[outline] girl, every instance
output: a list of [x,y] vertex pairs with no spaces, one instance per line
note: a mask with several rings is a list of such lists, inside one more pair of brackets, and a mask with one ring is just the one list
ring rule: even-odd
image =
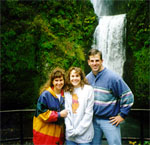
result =
[[90,145],[90,141],[91,142],[94,135],[93,125],[92,123],[93,111],[94,97],[93,88],[90,86],[86,84],[88,84],[83,71],[82,72],[81,68],[75,67],[71,67],[68,72],[67,77],[65,89],[65,107],[68,111],[68,115],[65,119],[66,131],[66,145]]
[[49,79],[45,85],[41,88],[40,93],[41,94],[38,100],[35,115],[33,121],[33,142],[35,145],[39,144],[40,145],[54,145],[58,144],[60,145],[64,143],[64,125],[63,118],[67,116],[67,112],[64,108],[64,97],[63,90],[65,78],[64,76],[65,73],[63,69],[57,68],[55,69],[54,69],[50,75]]

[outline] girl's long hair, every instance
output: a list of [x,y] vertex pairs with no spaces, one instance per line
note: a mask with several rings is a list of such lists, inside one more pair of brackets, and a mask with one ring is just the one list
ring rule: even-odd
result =
[[80,83],[82,89],[84,85],[84,84],[88,84],[88,82],[86,78],[84,73],[81,68],[77,67],[70,67],[67,73],[66,78],[65,91],[68,91],[72,94],[74,90],[74,86],[71,84],[70,79],[70,74],[72,70],[75,70],[81,77],[81,82]]
[[[65,84],[65,73],[64,69],[58,67],[56,68],[50,73],[47,81],[40,89],[40,94],[48,88],[51,87],[53,87],[53,81],[55,78],[59,78],[63,76],[64,82]],[[63,88],[61,89],[64,89],[64,85]]]

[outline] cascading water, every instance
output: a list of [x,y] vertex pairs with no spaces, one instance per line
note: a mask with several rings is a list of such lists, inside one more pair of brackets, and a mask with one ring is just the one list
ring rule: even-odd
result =
[[98,17],[99,22],[98,25],[95,30],[94,35],[94,42],[92,46],[92,48],[95,48],[101,50],[103,54],[103,61],[104,59],[103,65],[112,70],[116,72],[121,76],[123,75],[123,69],[124,63],[126,59],[125,54],[125,45],[126,27],[125,29],[126,23],[126,15],[124,14],[111,16],[107,16],[107,14],[110,12],[106,10],[109,6],[107,2],[107,6],[104,0],[91,0],[92,5],[93,3],[94,10],[96,14]]

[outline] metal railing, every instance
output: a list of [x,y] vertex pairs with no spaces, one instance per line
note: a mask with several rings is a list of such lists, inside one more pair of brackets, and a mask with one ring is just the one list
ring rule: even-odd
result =
[[[2,136],[0,142],[3,143],[8,142],[12,142],[16,141],[20,142],[21,145],[23,145],[24,141],[31,140],[32,140],[32,136],[28,137],[24,137],[24,133],[23,120],[25,119],[24,116],[25,113],[34,113],[35,111],[35,109],[24,109],[20,110],[8,110],[0,111],[1,116],[0,114],[0,116],[3,117],[3,114],[11,114],[9,113],[14,114],[19,114],[19,118],[16,117],[16,120],[20,120],[18,121],[19,123],[19,133],[20,131],[19,135],[20,134],[18,137],[14,138],[11,138],[3,139]],[[1,129],[1,135],[3,130],[2,129],[2,128]],[[3,123],[2,125],[1,123],[1,128],[2,127]],[[32,116],[33,118],[33,115]],[[31,130],[32,132],[32,129]]]
[[[16,141],[20,142],[21,145],[23,145],[24,141],[32,141],[32,136],[26,137],[24,135],[24,126],[23,124],[25,117],[24,118],[25,113],[34,113],[35,111],[35,109],[25,109],[21,110],[10,110],[0,111],[0,114],[2,118],[4,115],[5,113],[5,115],[10,113],[13,114],[17,113],[19,116],[19,132],[20,132],[18,137],[16,138],[9,138],[5,139],[1,138],[0,141],[1,143],[12,142]],[[143,120],[145,119],[143,119],[144,115],[143,117],[144,112],[150,113],[150,109],[131,109],[131,112],[137,113],[141,113],[139,114],[140,116],[140,137],[122,137],[122,140],[135,141],[140,141],[142,145],[144,142],[145,141],[150,141],[150,136],[146,137],[144,137],[144,124]],[[3,129],[2,127],[1,129],[1,135],[3,131]],[[2,124],[1,124],[1,127],[4,125]],[[29,129],[32,130],[32,129],[33,128]]]
[[[134,138],[132,137],[131,139],[130,137],[126,138],[125,137],[122,139],[133,140],[138,140],[139,141],[140,140],[142,145],[143,145],[144,141],[150,141],[150,136],[146,138],[144,136],[144,113],[142,112],[148,112],[148,114],[150,113],[150,109],[132,109],[130,110],[135,112],[135,113],[139,112],[140,114],[139,113],[140,117],[140,138],[136,138],[138,137]],[[147,116],[150,117],[149,115]],[[149,120],[150,118],[147,119]]]

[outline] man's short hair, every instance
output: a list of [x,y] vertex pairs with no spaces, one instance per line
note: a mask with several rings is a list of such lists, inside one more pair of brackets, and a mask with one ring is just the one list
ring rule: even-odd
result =
[[98,54],[100,55],[100,59],[102,60],[102,52],[100,50],[93,48],[89,50],[88,55],[88,59],[90,59],[90,56]]

